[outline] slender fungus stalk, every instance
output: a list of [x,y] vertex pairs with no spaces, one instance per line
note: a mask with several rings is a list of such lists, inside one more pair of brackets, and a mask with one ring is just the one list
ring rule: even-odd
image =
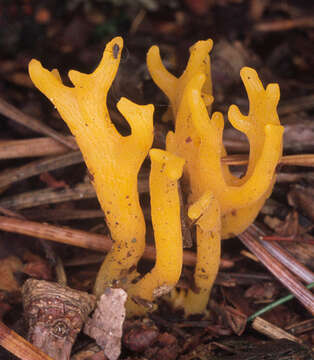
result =
[[153,148],[150,152],[151,164],[150,185],[151,207],[151,214],[154,232],[156,251],[156,262],[154,268],[139,281],[128,289],[129,300],[127,306],[129,316],[136,314],[145,313],[147,309],[141,305],[143,299],[147,303],[171,291],[178,281],[181,274],[183,253],[182,238],[180,216],[180,204],[177,181],[181,177],[184,163],[184,159],[178,157],[166,151]]
[[188,290],[186,294],[184,290],[172,292],[171,297],[174,307],[178,308],[182,307],[187,315],[205,312],[212,287],[218,272],[220,260],[220,234],[221,230],[220,217],[220,210],[218,201],[214,197],[212,192],[208,190],[200,199],[190,206],[188,213],[190,219],[196,221],[197,235],[197,262],[194,274],[194,284],[193,288]]

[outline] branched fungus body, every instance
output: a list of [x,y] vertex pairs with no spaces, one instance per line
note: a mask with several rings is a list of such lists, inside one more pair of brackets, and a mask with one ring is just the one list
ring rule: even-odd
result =
[[[189,203],[194,207],[210,191],[217,205],[212,207],[212,214],[217,209],[221,217],[208,215],[208,219],[216,218],[216,222],[203,220],[207,217],[205,212],[197,223],[197,240],[198,258],[194,278],[197,289],[197,276],[202,254],[206,253],[206,246],[202,243],[215,243],[216,247],[220,249],[216,238],[226,238],[235,236],[245,230],[254,220],[265,201],[270,194],[275,180],[275,170],[282,153],[282,140],[283,128],[280,124],[276,110],[279,98],[279,88],[277,84],[269,84],[265,91],[254,69],[246,68],[241,69],[241,76],[247,91],[250,103],[250,111],[247,117],[242,115],[237,107],[233,105],[229,110],[229,118],[234,127],[247,135],[250,145],[250,160],[246,175],[242,180],[233,176],[228,167],[222,163],[221,158],[227,154],[222,139],[224,125],[223,114],[216,112],[210,116],[209,106],[213,100],[210,92],[204,93],[204,89],[209,89],[210,78],[208,74],[209,61],[207,53],[210,49],[210,40],[199,42],[193,46],[187,68],[182,76],[178,79],[169,74],[161,63],[159,52],[153,47],[148,53],[148,67],[155,82],[167,94],[175,119],[175,131],[167,134],[167,150],[172,152],[186,159],[186,165],[184,173],[185,187],[189,192]],[[175,306],[182,305],[186,314],[202,312],[208,301],[203,301],[206,292],[207,300],[218,270],[220,252],[212,253],[211,260],[202,268],[208,275],[206,285],[202,283],[202,289],[206,287],[206,291],[188,292],[185,299],[183,294],[172,294],[171,299]],[[193,66],[197,60],[203,60],[203,66]],[[188,300],[192,295],[194,300]],[[207,231],[208,235],[204,236]]]
[[[56,69],[51,72],[43,68],[38,61],[32,60],[29,66],[30,76],[34,83],[53,103],[71,130],[81,150],[90,173],[113,240],[113,246],[102,265],[96,280],[95,293],[99,297],[107,286],[121,286],[128,291],[127,309],[129,316],[142,315],[156,308],[155,299],[167,293],[171,303],[176,307],[182,307],[186,315],[205,312],[212,287],[219,268],[221,238],[233,237],[246,229],[254,220],[272,190],[275,180],[275,170],[282,154],[282,140],[283,128],[280,124],[276,109],[279,99],[279,88],[277,84],[271,84],[264,88],[255,70],[248,68],[241,69],[241,77],[249,98],[249,113],[245,117],[235,105],[229,107],[228,118],[232,125],[247,136],[250,146],[249,165],[243,178],[236,178],[222,159],[227,154],[222,141],[224,123],[223,115],[218,112],[211,114],[211,105],[213,101],[209,53],[213,44],[212,40],[200,41],[190,48],[190,58],[183,74],[178,78],[168,72],[162,62],[158,47],[154,46],[147,53],[147,65],[152,78],[169,99],[170,106],[163,120],[173,120],[174,131],[169,131],[166,138],[166,150],[151,149],[153,138],[153,105],[140,106],[123,97],[116,105],[131,127],[131,135],[124,137],[118,132],[110,119],[106,104],[107,94],[118,70],[123,42],[119,36],[107,44],[100,64],[92,74],[88,75],[71,70],[68,75],[75,87],[65,87]],[[154,268],[140,279],[136,269],[145,247],[145,221],[139,202],[137,183],[138,171],[149,152],[151,160],[150,186],[151,216],[155,237],[156,259]],[[194,283],[188,291],[177,291],[175,287],[181,274],[183,252],[180,215],[180,198],[178,192],[178,181],[183,172],[182,189],[187,200],[188,216],[196,228],[197,260],[194,275]]]

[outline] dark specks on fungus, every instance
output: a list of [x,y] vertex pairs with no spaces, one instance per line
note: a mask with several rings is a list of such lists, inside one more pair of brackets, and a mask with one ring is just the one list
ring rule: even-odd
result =
[[119,54],[120,48],[118,44],[114,44],[112,50],[114,59],[117,59]]

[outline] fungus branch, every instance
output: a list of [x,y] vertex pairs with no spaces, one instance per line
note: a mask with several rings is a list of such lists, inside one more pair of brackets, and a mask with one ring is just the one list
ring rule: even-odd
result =
[[[95,292],[98,296],[102,294],[105,287],[124,277],[130,268],[135,268],[144,251],[145,243],[145,224],[143,214],[139,202],[137,187],[137,178],[139,170],[151,146],[153,138],[153,105],[142,106],[135,104],[124,98],[120,100],[117,106],[131,126],[132,135],[125,137],[121,136],[110,119],[106,104],[107,94],[118,69],[123,43],[122,39],[118,37],[107,44],[100,64],[92,74],[84,74],[71,70],[68,75],[75,87],[64,86],[57,71],[50,72],[42,67],[38,61],[32,60],[29,66],[30,75],[33,82],[53,103],[75,137],[93,179],[93,183],[100,203],[105,214],[106,220],[114,243],[101,268],[96,281]],[[113,49],[119,49],[118,53]]]
[[155,149],[150,150],[151,164],[150,185],[151,207],[151,214],[155,240],[156,254],[156,260],[154,268],[139,281],[128,289],[129,300],[127,306],[129,316],[133,314],[146,313],[146,308],[137,300],[145,300],[146,304],[167,293],[175,286],[181,274],[183,253],[182,236],[180,216],[180,203],[178,191],[178,179],[181,177],[184,163],[183,159],[163,150]]

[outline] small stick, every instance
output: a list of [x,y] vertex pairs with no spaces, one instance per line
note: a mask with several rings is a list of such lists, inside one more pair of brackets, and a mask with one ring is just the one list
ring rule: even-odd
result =
[[[36,209],[26,210],[22,212],[23,216],[27,219],[35,221],[63,221],[83,219],[89,219],[104,218],[104,214],[102,210],[82,210],[72,209],[57,208],[53,209],[46,209],[43,211],[40,209]],[[4,215],[12,216],[8,214],[4,214]]]
[[286,327],[286,330],[288,330],[293,334],[301,334],[312,331],[314,330],[314,318],[306,320],[300,322],[294,323]]
[[298,17],[300,18],[281,20],[273,20],[270,22],[261,22],[256,24],[254,28],[256,31],[265,32],[272,32],[290,30],[296,28],[313,28],[314,26],[314,17]]
[[279,105],[278,110],[279,116],[289,115],[300,111],[304,111],[308,109],[313,109],[314,107],[314,95],[312,94],[310,95],[297,97],[284,101],[282,101],[280,107]]
[[302,340],[298,338],[289,333],[282,329],[259,317],[256,317],[252,323],[252,327],[257,331],[273,339],[286,339],[302,344]]
[[58,284],[42,280],[28,279],[25,283],[22,290],[23,296],[24,316],[27,318],[29,325],[28,337],[31,342],[54,359],[66,360],[70,359],[71,350],[76,338],[87,318],[90,312],[94,309],[96,300],[94,296],[82,291],[75,290]]
[[311,283],[314,282],[314,273],[309,269],[298,261],[286,251],[279,244],[275,242],[270,242],[263,240],[263,237],[261,237],[260,240],[263,246],[268,250],[270,254],[276,257],[281,263],[287,267],[296,275],[301,279],[307,283]]
[[[10,140],[0,141],[0,159],[22,158],[29,157],[39,157],[44,156],[59,155],[70,151],[69,148],[61,144],[57,141],[51,138],[41,137],[43,138],[38,138],[22,140]],[[75,141],[73,137],[68,137],[66,138],[74,142]]]
[[[301,166],[314,167],[314,154],[302,154],[298,155],[291,155],[283,156],[280,161],[280,164],[285,165],[297,166]],[[248,155],[240,154],[234,154],[236,155],[232,155],[226,156],[221,159],[222,163],[230,165],[244,165],[248,163]]]
[[304,180],[308,182],[314,182],[314,172],[302,172],[292,173],[288,173],[284,172],[286,173],[281,173],[277,174],[276,182],[279,183],[296,183],[301,181],[299,180]]
[[250,230],[254,233],[254,228],[253,231],[251,226],[249,230],[247,230],[238,236],[245,246],[252,252],[284,286],[288,288],[291,293],[306,307],[311,314],[314,314],[314,297],[312,293],[302,285],[294,275],[282,264],[266,250],[258,240],[256,240],[256,230],[253,236]]
[[72,188],[58,188],[60,189],[48,188],[24,193],[5,198],[0,201],[0,206],[4,208],[13,209],[23,209],[42,205],[47,204],[53,204],[73,200],[78,200],[90,198],[95,198],[96,194],[92,184],[88,183],[81,183]]
[[[62,188],[58,189],[50,188],[28,192],[4,198],[0,202],[0,206],[4,208],[11,209],[25,209],[30,207],[34,207],[46,204],[53,204],[67,201],[87,199],[96,197],[96,193],[92,184],[88,183],[78,183],[75,187],[71,188]],[[148,192],[148,182],[141,179],[139,179],[138,186],[139,193]],[[40,214],[41,216],[45,216],[45,214]]]
[[[0,229],[5,231],[22,234],[66,244],[103,252],[105,251],[109,251],[112,245],[111,237],[87,232],[79,230],[74,230],[69,228],[61,227],[29,221],[0,216]],[[183,261],[185,265],[194,266],[196,262],[196,255],[191,251],[185,250],[183,254]],[[143,257],[148,260],[154,261],[156,252],[154,247],[150,245],[147,245],[144,252]]]
[[223,140],[223,142],[228,151],[228,152],[237,153],[248,153],[249,151],[249,145],[247,142],[239,140],[229,139],[228,138]]
[[57,169],[79,163],[84,162],[80,151],[75,151],[66,154],[51,158],[41,160],[37,160],[27,164],[18,168],[13,169],[4,171],[0,174],[0,188],[5,187],[14,183],[36,175],[49,171]]
[[280,159],[280,164],[287,165],[295,166],[314,167],[314,154],[302,154],[298,155],[289,155],[283,156],[281,160]]
[[41,123],[40,121],[30,116],[25,114],[15,107],[4,100],[0,98],[0,113],[10,119],[15,121],[36,132],[44,134],[54,139],[63,144],[69,148],[73,150],[77,150],[77,146],[76,143],[59,134],[58,132],[52,129],[46,125]]
[[13,354],[22,360],[53,360],[53,359],[27,341],[25,339],[9,328],[2,322],[0,320],[0,345]]
[[2,215],[6,215],[7,216],[21,219],[25,219],[25,217],[17,212],[10,210],[0,206],[0,212]]
[[277,243],[271,243],[264,240],[263,239],[265,235],[264,231],[254,224],[252,224],[250,228],[253,232],[251,233],[254,235],[256,234],[259,238],[261,243],[269,252],[272,255],[284,265],[292,272],[296,275],[301,279],[307,283],[311,283],[314,282],[314,273],[298,261],[286,251]]

